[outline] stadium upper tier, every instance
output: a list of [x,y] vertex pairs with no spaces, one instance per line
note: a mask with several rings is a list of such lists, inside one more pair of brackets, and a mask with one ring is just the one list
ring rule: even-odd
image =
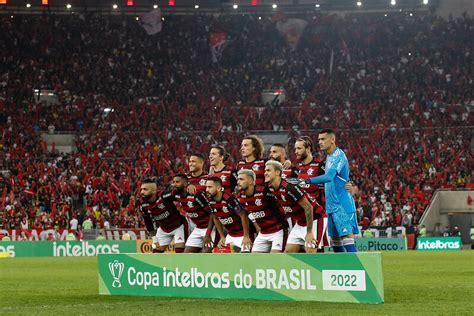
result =
[[[134,17],[84,15],[70,16],[1,16],[2,34],[0,43],[0,169],[9,173],[1,179],[0,196],[0,211],[3,225],[19,225],[20,219],[28,214],[32,225],[35,219],[48,220],[37,214],[55,209],[55,216],[70,209],[83,196],[88,209],[100,206],[103,217],[120,226],[139,225],[140,220],[135,213],[123,211],[132,205],[137,182],[144,175],[156,175],[163,184],[171,173],[187,170],[186,153],[197,151],[207,154],[211,143],[223,144],[230,153],[233,161],[238,160],[240,141],[245,133],[255,130],[291,130],[291,140],[300,134],[311,134],[321,127],[332,127],[338,131],[339,143],[347,150],[353,179],[359,188],[358,198],[361,214],[378,225],[400,224],[404,216],[411,214],[413,225],[423,211],[435,188],[472,186],[472,157],[470,146],[473,128],[473,19],[466,17],[448,22],[432,15],[388,14],[359,14],[340,17],[293,16],[309,22],[294,50],[274,25],[277,19],[254,16],[166,16],[161,33],[149,36]],[[77,153],[65,155],[48,152],[38,133],[51,129],[76,133]],[[275,107],[261,107],[260,93],[265,89],[283,89],[287,100]],[[52,106],[34,102],[33,89],[52,89],[58,96],[58,104]],[[223,34],[220,47],[214,63],[209,42],[210,34]],[[113,183],[120,190],[110,189]]]

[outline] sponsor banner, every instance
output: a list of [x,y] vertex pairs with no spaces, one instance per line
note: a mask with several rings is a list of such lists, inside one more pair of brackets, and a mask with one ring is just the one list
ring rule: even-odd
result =
[[0,252],[8,252],[10,257],[51,256],[96,256],[99,254],[135,253],[136,249],[136,241],[97,241],[37,241],[33,242],[25,241],[18,241],[6,242],[4,241],[0,243]]
[[381,304],[384,300],[382,261],[381,253],[372,253],[308,254],[164,254],[157,255],[149,254],[102,254],[98,256],[99,282],[99,294],[104,295],[155,296],[201,298],[243,299],[344,302]]
[[152,253],[152,245],[153,241],[151,240],[137,240],[136,243],[136,253]]
[[417,250],[461,250],[462,246],[461,237],[418,237],[417,240]]
[[362,237],[364,238],[356,238],[355,240],[358,251],[390,251],[407,250],[406,238],[368,238]]

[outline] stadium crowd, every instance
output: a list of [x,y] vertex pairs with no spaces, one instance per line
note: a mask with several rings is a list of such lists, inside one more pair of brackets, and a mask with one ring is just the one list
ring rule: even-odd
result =
[[[221,144],[230,154],[230,165],[240,159],[239,147],[243,136],[254,130],[290,131],[288,146],[291,159],[295,138],[309,134],[315,141],[319,129],[330,126],[337,130],[339,144],[348,155],[361,226],[411,226],[417,224],[434,191],[441,188],[472,188],[473,74],[473,20],[468,17],[447,21],[431,15],[381,14],[361,14],[342,17],[298,16],[310,22],[296,50],[290,49],[270,18],[253,16],[166,16],[161,34],[148,37],[134,17],[90,15],[47,16],[18,15],[0,17],[3,28],[0,44],[0,169],[5,173],[0,179],[0,228],[68,228],[71,217],[90,218],[96,227],[143,227],[143,222],[135,207],[141,180],[154,175],[165,188],[174,173],[187,173],[189,153],[198,151],[207,156],[212,144]],[[76,153],[66,154],[48,150],[39,133],[49,131],[75,132]],[[229,40],[218,63],[212,63],[208,40],[209,32],[225,32]],[[287,102],[274,106],[261,107],[260,92],[265,88],[286,90]],[[52,89],[59,95],[59,105],[50,105],[33,102],[33,89]]]

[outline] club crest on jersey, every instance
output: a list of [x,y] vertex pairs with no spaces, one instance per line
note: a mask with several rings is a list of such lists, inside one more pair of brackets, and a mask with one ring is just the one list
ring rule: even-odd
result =
[[195,205],[192,204],[194,203],[190,201],[188,203],[187,201],[187,205],[190,209],[191,208]]
[[315,171],[311,168],[310,167],[307,171],[308,176],[309,175],[312,175],[314,172]]
[[226,180],[226,176],[222,175],[220,178],[222,182],[225,182]]
[[262,205],[262,203],[261,199],[256,199],[255,201],[255,205],[260,206]]
[[199,186],[200,185],[204,186],[206,184],[206,180],[205,179],[201,179],[199,182]]
[[166,206],[162,203],[161,202],[158,206],[159,209],[164,209],[165,207]]
[[259,170],[259,166],[257,165],[253,165],[252,168],[252,170],[256,171]]
[[222,209],[224,213],[228,213],[229,212],[227,206],[223,206]]

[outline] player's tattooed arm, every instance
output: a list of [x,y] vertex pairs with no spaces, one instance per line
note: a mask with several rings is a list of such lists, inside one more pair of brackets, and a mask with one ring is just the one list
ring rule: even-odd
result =
[[307,197],[305,197],[299,201],[300,206],[304,209],[306,220],[306,224],[307,232],[305,237],[306,245],[307,248],[315,248],[317,244],[317,242],[314,237],[312,232],[313,226],[313,208],[309,201],[308,201]]
[[246,212],[244,211],[245,212],[240,212],[239,215],[240,216],[243,228],[244,235],[242,243],[242,252],[250,252],[252,245],[252,243],[250,237],[249,220]]

